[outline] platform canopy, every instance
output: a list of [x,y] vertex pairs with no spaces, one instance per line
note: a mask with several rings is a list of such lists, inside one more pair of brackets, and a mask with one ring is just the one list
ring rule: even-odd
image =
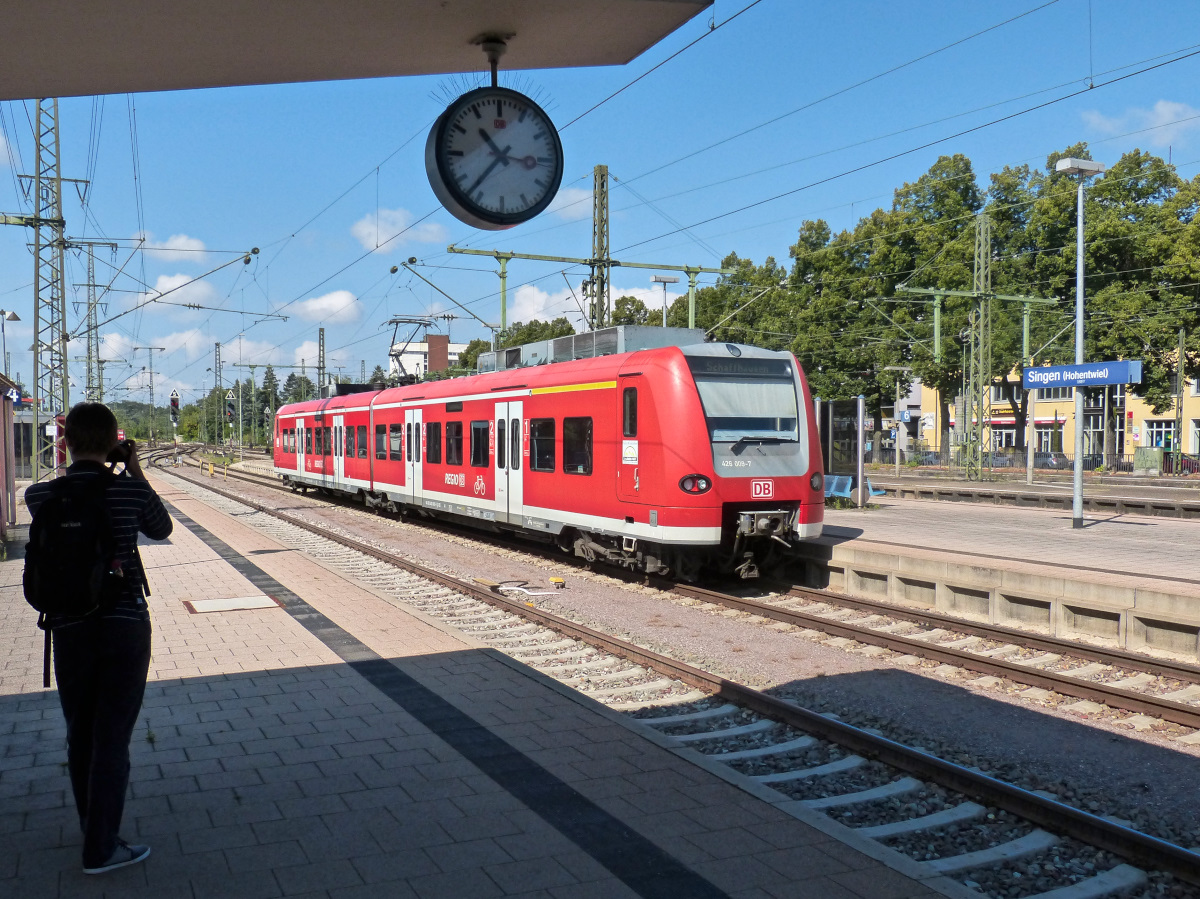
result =
[[712,0],[86,0],[28,0],[5,3],[0,28],[0,99],[21,99],[478,71],[487,66],[482,50],[472,42],[489,33],[510,36],[501,69],[533,69],[624,64],[712,4]]

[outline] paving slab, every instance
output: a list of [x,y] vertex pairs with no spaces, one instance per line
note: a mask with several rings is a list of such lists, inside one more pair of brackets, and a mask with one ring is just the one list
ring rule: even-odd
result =
[[[458,632],[374,591],[193,498],[167,479],[152,475],[177,522],[170,540],[141,547],[153,593],[154,648],[146,700],[133,740],[131,788],[122,835],[154,846],[148,863],[107,875],[101,885],[79,871],[80,843],[63,763],[65,735],[54,692],[41,689],[41,639],[20,591],[21,560],[0,563],[0,895],[69,897],[95,894],[248,897],[303,896],[721,896],[764,892],[802,896],[871,896],[880,882],[895,896],[934,897],[949,887],[912,865],[886,863],[889,852],[822,819],[789,812],[770,790],[743,790],[735,776]],[[274,603],[217,602],[270,595]]]

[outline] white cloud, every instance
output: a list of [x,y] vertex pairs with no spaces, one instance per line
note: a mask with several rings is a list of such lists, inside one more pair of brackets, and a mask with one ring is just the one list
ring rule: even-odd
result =
[[143,249],[154,257],[172,261],[195,261],[199,255],[199,251],[206,251],[206,245],[199,239],[183,234],[172,235],[163,241],[155,241],[151,232],[141,232],[133,236],[135,240],[144,240]]
[[[566,287],[552,294],[532,285],[522,285],[513,293],[507,317],[508,323],[525,322],[535,319],[547,321],[564,316],[579,330],[585,318],[570,291]],[[580,289],[575,287],[574,296],[583,304],[583,299]]]
[[370,213],[351,226],[351,233],[360,243],[364,249],[386,254],[408,243],[432,243],[445,242],[448,238],[445,228],[438,223],[424,222],[413,226],[415,216],[407,210],[398,208],[394,209],[380,209],[377,213]]
[[1113,136],[1139,131],[1148,131],[1145,139],[1149,145],[1160,148],[1186,146],[1188,136],[1200,129],[1200,110],[1185,103],[1159,99],[1151,108],[1130,108],[1120,115],[1107,116],[1097,111],[1084,111],[1083,116],[1085,124],[1100,133]]
[[10,152],[8,144],[3,134],[0,134],[0,169],[6,169],[11,168]]
[[[293,351],[293,364],[298,366],[302,364],[306,367],[305,373],[310,380],[316,381],[317,366],[319,355],[319,345],[317,341],[309,340],[301,343]],[[355,361],[351,366],[348,356],[348,350],[335,350],[331,351],[327,349],[326,360],[327,370],[334,371],[340,367],[346,368],[346,373],[357,379],[360,363]]]
[[[194,280],[194,276],[181,273],[172,275],[161,275],[156,279],[153,292],[135,295],[134,305],[170,293],[161,299],[172,304],[191,303],[201,305],[213,305],[216,298],[216,289],[209,283],[202,280]],[[164,304],[159,307],[166,310],[176,308]],[[158,305],[151,303],[150,308]]]
[[569,221],[588,219],[592,218],[593,206],[592,198],[593,192],[589,189],[568,187],[560,189],[558,193],[547,209],[547,214],[555,215],[564,220]]
[[295,307],[297,315],[309,321],[338,322],[348,322],[357,320],[360,316],[361,311],[358,298],[348,290],[338,290],[324,295],[299,302]]

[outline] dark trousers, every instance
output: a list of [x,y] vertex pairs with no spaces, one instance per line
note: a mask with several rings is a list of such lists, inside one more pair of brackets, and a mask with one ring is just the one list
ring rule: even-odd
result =
[[151,648],[151,628],[149,622],[115,617],[97,617],[53,631],[55,673],[67,728],[69,773],[84,840],[83,865],[90,868],[104,864],[116,849],[130,771],[129,744],[143,701]]

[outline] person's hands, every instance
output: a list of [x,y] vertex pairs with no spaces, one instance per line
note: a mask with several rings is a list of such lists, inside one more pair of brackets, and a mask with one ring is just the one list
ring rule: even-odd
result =
[[125,468],[130,474],[134,478],[145,480],[145,476],[140,467],[136,442],[132,439],[124,441],[124,445],[128,447],[128,454],[124,461]]

